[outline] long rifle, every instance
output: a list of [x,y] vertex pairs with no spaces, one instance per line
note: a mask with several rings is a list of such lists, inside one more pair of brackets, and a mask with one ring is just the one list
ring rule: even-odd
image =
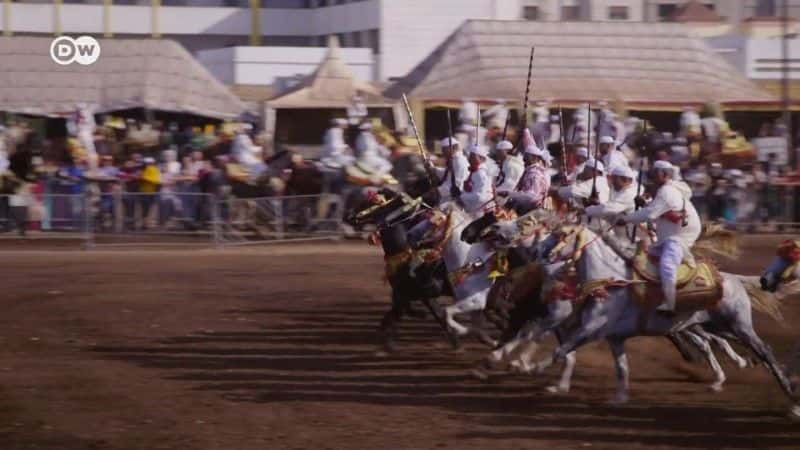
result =
[[427,154],[422,144],[420,136],[407,97],[405,93],[402,93],[402,98],[413,130],[418,144],[419,153],[423,159],[426,169],[426,173],[428,177],[429,181],[431,187],[434,187],[433,178],[431,171],[431,164]]
[[[454,169],[453,164],[453,155],[451,155],[447,162],[449,175],[451,179],[451,190],[457,187],[456,185]],[[450,149],[452,153],[453,141],[453,133],[452,126],[450,109],[446,108],[449,137],[448,137]]]
[[531,51],[530,55],[528,73],[527,78],[525,95],[524,96],[523,111],[521,119],[521,126],[519,135],[514,149],[515,153],[519,146],[522,141],[524,134],[524,130],[527,126],[527,111],[530,89],[532,74],[532,69],[535,50],[535,47],[531,47]]
[[[596,145],[594,157],[594,174],[591,194],[590,198],[596,198],[598,194],[596,186],[597,184],[598,160],[599,152],[599,145]],[[592,131],[591,124],[591,106],[590,103],[588,107],[587,118],[587,151],[591,146],[591,135]],[[596,139],[596,142],[599,142],[599,139]]]
[[564,129],[563,113],[562,109],[560,105],[558,105],[559,117],[559,130],[561,143],[562,163],[562,172],[566,182],[567,175],[568,171],[567,163],[565,130]]
[[[639,168],[639,172],[637,178],[637,198],[642,195],[643,179],[643,172],[645,159],[644,150],[644,144],[641,145],[643,146],[639,149],[640,153]],[[631,243],[635,242],[638,226],[634,225],[631,237]],[[646,137],[647,127],[647,122],[645,119],[643,122],[643,137]],[[639,209],[638,201],[634,209],[638,212]],[[644,142],[644,139],[641,140]]]

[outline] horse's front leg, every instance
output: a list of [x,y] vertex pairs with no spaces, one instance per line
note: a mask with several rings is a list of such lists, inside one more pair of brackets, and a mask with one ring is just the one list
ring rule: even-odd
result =
[[597,338],[609,320],[602,305],[597,302],[595,305],[589,306],[583,314],[582,322],[575,331],[565,336],[561,344],[553,351],[552,356],[542,361],[537,365],[537,369],[541,371],[558,361],[565,358],[567,354],[577,350],[581,346]]
[[617,390],[615,396],[612,400],[612,404],[623,404],[628,402],[629,398],[629,369],[627,356],[624,347],[624,339],[620,338],[607,338],[614,359],[617,379]]
[[721,392],[723,389],[723,385],[726,380],[726,376],[714,354],[708,340],[693,332],[688,330],[683,332],[705,356],[706,360],[714,373],[716,378],[714,382],[710,385],[710,389],[715,392]]
[[479,293],[473,294],[458,302],[445,308],[445,318],[448,325],[457,335],[462,336],[469,334],[470,328],[459,323],[454,319],[455,315],[482,310],[485,305],[486,296],[484,291],[483,293]]
[[[571,379],[574,372],[574,368],[576,364],[576,352],[573,351],[565,355],[565,362],[559,382],[546,388],[547,392],[554,393],[568,393],[571,387]],[[563,333],[557,329],[555,334],[560,344],[562,340]]]

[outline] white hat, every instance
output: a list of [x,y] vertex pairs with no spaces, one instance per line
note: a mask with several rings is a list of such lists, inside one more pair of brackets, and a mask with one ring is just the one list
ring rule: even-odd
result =
[[440,142],[441,147],[444,148],[452,146],[456,146],[460,145],[460,142],[454,137],[444,137]]
[[348,123],[346,119],[342,118],[335,118],[330,122],[334,125],[339,126],[344,126],[348,125]]
[[589,153],[587,148],[585,147],[580,147],[576,149],[576,156],[587,158],[589,157]]
[[484,157],[484,158],[489,156],[489,152],[487,147],[482,145],[472,145],[469,149],[469,153]]
[[370,130],[373,128],[372,123],[368,122],[363,122],[359,127],[360,130]]
[[743,176],[743,172],[739,169],[733,169],[728,172],[728,176],[732,178],[737,177],[741,177]]
[[584,167],[586,168],[590,168],[594,169],[599,172],[604,172],[604,166],[602,162],[598,161],[593,158],[587,160]]
[[527,154],[539,157],[543,159],[544,159],[544,154],[542,150],[537,147],[535,143],[530,145],[525,148],[524,153]]
[[515,147],[514,146],[510,141],[506,140],[502,140],[497,144],[496,149],[499,150],[504,150],[506,151],[511,150]]
[[146,164],[155,164],[155,159],[151,157],[146,157],[143,159],[143,163]]
[[602,136],[600,139],[599,143],[602,144],[614,144],[615,141],[613,137],[609,136]]
[[663,160],[657,160],[653,165],[653,169],[672,171],[674,171],[674,167],[670,162]]
[[613,176],[625,177],[626,178],[635,179],[637,175],[635,171],[628,166],[624,165],[617,165],[611,169],[610,174]]

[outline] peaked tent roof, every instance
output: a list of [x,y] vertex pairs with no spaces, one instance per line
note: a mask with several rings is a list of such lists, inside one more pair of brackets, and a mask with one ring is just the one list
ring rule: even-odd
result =
[[98,39],[102,53],[96,63],[86,66],[75,63],[63,66],[52,61],[50,55],[51,38],[37,37],[0,37],[0,111],[49,116],[59,116],[74,110],[78,102],[94,106],[97,113],[133,108],[138,108],[187,113],[219,119],[234,118],[246,110],[245,105],[221,83],[216,79],[179,44],[171,40]]
[[466,22],[406,76],[387,89],[386,95],[397,99],[404,92],[414,99],[430,102],[447,102],[468,99],[490,101],[500,98],[521,100],[525,90],[531,46],[535,46],[530,98],[567,104],[603,100],[624,102],[626,106],[653,109],[665,109],[713,101],[725,104],[775,103],[777,99],[748,80],[700,40],[689,35],[686,26],[678,24],[500,21],[470,20]]
[[380,89],[370,83],[357,80],[351,70],[341,58],[338,37],[330,36],[328,40],[328,51],[315,72],[307,77],[295,87],[268,102],[270,107],[275,108],[346,108],[352,104],[352,100],[355,95],[361,95],[366,106],[387,106],[392,105],[394,101],[383,96]]
[[713,10],[709,8],[698,0],[690,0],[681,6],[671,15],[670,20],[683,23],[700,22],[721,22],[722,18]]

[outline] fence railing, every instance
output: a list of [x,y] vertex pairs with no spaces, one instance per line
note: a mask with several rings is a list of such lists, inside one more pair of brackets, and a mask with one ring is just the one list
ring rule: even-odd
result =
[[115,191],[108,192],[90,191],[78,194],[50,194],[0,195],[0,238],[53,239],[72,239],[80,241],[88,248],[103,246],[176,245],[235,245],[260,243],[290,239],[314,239],[339,237],[342,230],[342,210],[340,198],[334,195],[259,198],[247,199],[217,196],[203,193],[163,191],[151,193]]

